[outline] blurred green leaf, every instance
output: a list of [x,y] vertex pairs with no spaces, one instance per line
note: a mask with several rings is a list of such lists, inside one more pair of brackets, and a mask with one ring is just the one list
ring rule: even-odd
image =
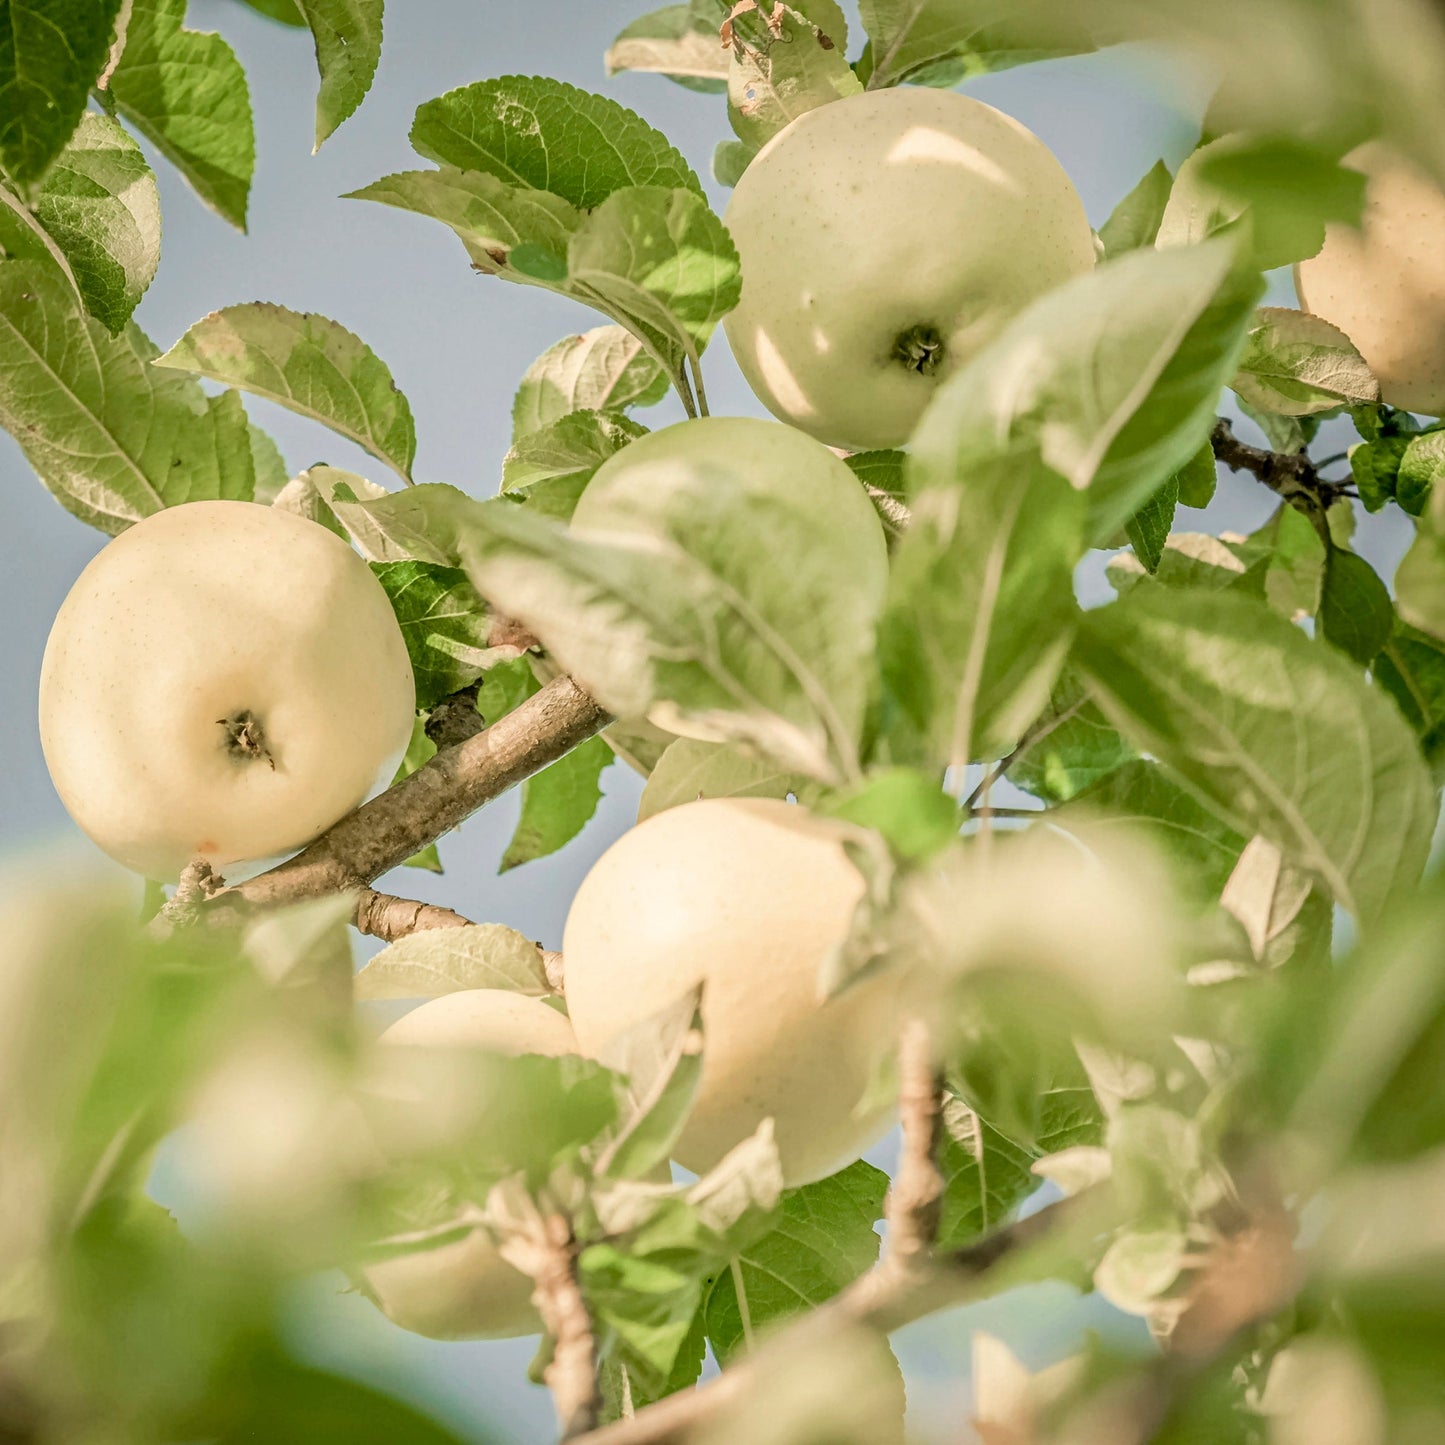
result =
[[297,6],[297,0],[241,0],[246,4],[258,12],[285,25],[295,28],[305,28],[307,21]]
[[862,1159],[829,1178],[784,1193],[768,1232],[747,1245],[718,1275],[705,1299],[706,1333],[719,1363],[725,1367],[761,1332],[836,1295],[877,1261],[881,1241],[873,1226],[882,1216],[888,1176]]
[[640,341],[619,326],[602,326],[557,342],[532,363],[519,386],[512,407],[512,444],[576,411],[620,412],[630,407],[656,404],[666,393],[668,380],[655,359],[643,350]]
[[419,154],[442,165],[491,175],[513,186],[550,192],[584,211],[592,211],[615,192],[630,187],[687,188],[701,196],[700,183],[682,156],[657,130],[621,104],[557,80],[535,77],[509,76],[465,86],[423,103],[417,110],[409,138]]
[[1044,710],[1026,736],[1024,745],[1009,766],[1008,777],[1017,787],[1050,803],[1063,803],[1135,757],[1134,750],[1107,721],[1074,675],[1066,670]]
[[355,987],[358,999],[402,999],[435,998],[458,990],[501,989],[541,998],[553,991],[547,979],[538,945],[514,930],[495,924],[469,924],[464,927],[420,930],[385,947],[356,974]]
[[908,860],[924,860],[958,838],[962,820],[956,801],[942,789],[937,779],[908,768],[889,768],[871,774],[862,784],[828,799],[822,810],[825,814],[879,832],[898,856]]
[[321,82],[316,111],[315,149],[319,149],[322,143],[358,108],[371,86],[380,57],[382,41],[383,0],[295,0],[314,38]]
[[1433,493],[1428,511],[1419,519],[1417,535],[1396,573],[1395,582],[1398,609],[1403,620],[1436,638],[1445,642],[1445,487]]
[[1154,245],[1173,182],[1173,175],[1161,159],[1155,163],[1139,182],[1119,203],[1099,231],[1106,258],[1111,260],[1128,251]]
[[415,429],[410,407],[384,363],[357,336],[327,318],[266,303],[248,303],[214,312],[193,326],[154,364],[202,375],[250,391],[299,414],[318,421],[377,457],[408,481],[415,452]]
[[71,136],[84,112],[91,88],[104,65],[111,46],[121,0],[17,0],[0,13],[0,149],[0,164],[24,191],[40,181]]
[[1372,667],[1375,679],[1395,700],[1419,736],[1422,750],[1439,777],[1445,764],[1445,645],[1405,624],[1396,622],[1394,634],[1375,657]]
[[81,312],[75,295],[57,271],[40,263],[13,261],[0,265],[0,423],[14,435],[43,483],[76,517],[113,535],[170,504],[213,498],[250,499],[254,483],[247,419],[234,390],[208,399],[194,380],[171,375],[150,365],[158,351],[133,324],[118,338]]
[[[1421,874],[1436,816],[1435,790],[1410,732],[1397,712],[1337,652],[1319,646],[1261,604],[1239,595],[1138,588],[1122,601],[1084,615],[1074,655],[1105,715],[1135,744],[1164,763],[1243,834],[1264,833],[1293,863],[1320,876],[1340,904],[1371,925]],[[1342,788],[1337,771],[1348,760],[1353,782]]]
[[638,18],[619,33],[606,53],[605,62],[609,76],[625,71],[660,73],[691,90],[707,93],[723,93],[727,90],[728,52],[721,43],[715,5],[709,0],[695,0],[691,3],[670,4]]
[[245,74],[227,43],[217,35],[183,28],[186,0],[132,0],[124,53],[108,85],[118,110],[180,171],[202,200],[243,231],[255,152],[253,120]]

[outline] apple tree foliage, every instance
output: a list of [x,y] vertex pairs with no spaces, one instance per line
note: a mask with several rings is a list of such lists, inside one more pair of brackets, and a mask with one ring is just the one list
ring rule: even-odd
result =
[[[384,361],[339,320],[259,302],[212,312],[163,350],[130,319],[160,260],[157,156],[232,224],[244,227],[256,153],[246,79],[225,39],[186,27],[185,0],[14,0],[0,9],[0,419],[61,505],[108,534],[185,500],[248,498],[298,510],[353,541],[391,597],[416,669],[418,728],[403,773],[428,758],[427,713],[460,692],[490,721],[535,693],[555,647],[619,722],[530,779],[504,868],[547,856],[582,830],[617,759],[644,772],[643,817],[699,796],[792,796],[851,825],[869,892],[825,985],[903,969],[949,1050],[940,1144],[943,1249],[994,1237],[1042,1185],[1107,1201],[1087,1233],[1029,1247],[976,1293],[1054,1276],[1150,1321],[1157,1350],[1091,1347],[1059,1389],[1019,1385],[996,1439],[1054,1441],[1083,1419],[1110,1440],[1417,1442],[1445,1439],[1445,879],[1429,863],[1445,760],[1445,429],[1389,408],[1347,337],[1300,310],[1260,306],[1263,272],[1313,255],[1329,222],[1358,220],[1362,188],[1339,159],[1359,137],[1380,134],[1445,184],[1445,22],[1427,0],[862,1],[858,36],[834,1],[670,3],[625,27],[605,59],[715,97],[731,129],[711,163],[725,185],[796,115],[885,85],[936,85],[1133,39],[1166,39],[1222,65],[1200,146],[1175,171],[1156,163],[1100,228],[1101,265],[1034,303],[940,391],[906,448],[847,458],[888,524],[888,595],[862,619],[820,520],[777,496],[767,518],[670,515],[666,558],[566,528],[592,473],[646,430],[634,414],[675,389],[689,415],[705,413],[704,352],[741,290],[737,252],[691,164],[646,120],[609,98],[541,77],[485,78],[420,104],[410,135],[418,163],[353,193],[454,231],[458,265],[576,301],[580,330],[519,367],[513,434],[498,476],[417,477],[413,416]],[[668,1009],[607,1063],[536,1058],[455,1060],[446,1118],[421,1117],[417,1083],[358,1043],[344,899],[314,899],[225,928],[143,931],[124,898],[76,898],[50,878],[9,887],[0,993],[0,1438],[30,1441],[483,1440],[303,1358],[283,1322],[296,1278],[515,1225],[544,1205],[568,1216],[607,1420],[694,1386],[708,1352],[732,1370],[759,1334],[832,1298],[875,1264],[888,1176],[862,1160],[823,1182],[784,1192],[766,1127],[699,1182],[657,1184],[698,1079],[691,1007]],[[839,1388],[850,1400],[827,1438],[875,1441],[898,1431],[889,1364],[850,1336],[821,1351],[802,1334],[785,1378],[760,1366],[719,1439],[807,1440]],[[553,992],[540,949],[499,924],[407,936],[355,976],[360,999],[422,998],[474,987]],[[363,103],[380,57],[383,0],[247,0],[315,41],[318,146]],[[1202,531],[1227,396],[1269,442],[1252,457],[1279,505],[1250,536]],[[244,406],[261,395],[354,441],[377,461],[375,478],[318,466],[293,478]],[[184,1230],[144,1192],[157,1146],[179,1128],[197,1217]],[[1392,590],[1354,545],[1385,511],[1415,530]],[[1341,474],[1310,456],[1321,421],[1342,416],[1358,431]],[[715,741],[670,737],[641,719],[662,704],[673,719],[707,711]],[[1075,573],[1103,551],[1116,600],[1081,608]],[[758,550],[740,597],[717,550],[751,532]],[[539,644],[527,658],[495,644],[493,614],[522,621]],[[808,675],[757,660],[805,634]],[[253,1114],[286,1081],[285,1129],[257,1131]]]

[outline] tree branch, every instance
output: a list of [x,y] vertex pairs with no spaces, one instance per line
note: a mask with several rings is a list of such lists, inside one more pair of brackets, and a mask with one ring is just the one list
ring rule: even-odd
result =
[[1327,481],[1320,476],[1318,468],[1305,451],[1292,454],[1277,453],[1247,444],[1235,437],[1231,422],[1226,418],[1217,418],[1211,436],[1211,444],[1216,458],[1234,471],[1248,472],[1292,505],[1313,519],[1321,516],[1350,491],[1348,483]]
[[408,777],[341,820],[295,857],[218,895],[212,907],[222,912],[237,905],[272,906],[363,888],[453,828],[486,803],[541,770],[596,733],[611,720],[608,714],[567,676],[555,678],[527,701],[466,741],[441,751]]
[[554,1400],[564,1442],[586,1434],[595,1428],[601,1403],[597,1374],[596,1350],[591,1321],[577,1278],[575,1242],[570,1225],[562,1216],[554,1214],[543,1217],[538,1237],[528,1242],[526,1264],[535,1284],[533,1301],[553,1343],[553,1355],[542,1373]]
[[[778,1335],[770,1347],[782,1351],[843,1326],[861,1326],[887,1334],[925,1316],[975,1299],[993,1271],[1012,1256],[1082,1220],[1088,1225],[1090,1208],[1098,1204],[1098,1190],[1089,1190],[1045,1207],[967,1247],[931,1258],[920,1271],[911,1273],[879,1266]],[[580,1436],[573,1445],[679,1445],[698,1425],[747,1392],[752,1382],[753,1363],[745,1358],[705,1385],[666,1397],[628,1417]]]
[[915,1017],[906,1020],[901,1031],[899,1047],[899,1105],[903,1152],[884,1207],[888,1231],[884,1268],[914,1275],[925,1269],[937,1237],[945,1182],[935,1160],[942,1129],[943,1077],[934,1064],[929,1028],[923,1019]]
[[358,894],[352,921],[359,933],[377,937],[389,943],[419,931],[441,928],[469,926],[472,921],[447,908],[364,889]]

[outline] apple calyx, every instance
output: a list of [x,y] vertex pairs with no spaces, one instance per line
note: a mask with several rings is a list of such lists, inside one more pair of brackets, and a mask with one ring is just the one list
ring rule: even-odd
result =
[[259,719],[248,709],[244,709],[216,721],[224,730],[224,746],[229,756],[247,762],[264,760],[274,772],[276,765],[275,758],[268,745],[264,730]]
[[944,362],[944,338],[937,328],[925,323],[919,323],[900,333],[893,342],[892,357],[907,369],[923,376],[932,376]]

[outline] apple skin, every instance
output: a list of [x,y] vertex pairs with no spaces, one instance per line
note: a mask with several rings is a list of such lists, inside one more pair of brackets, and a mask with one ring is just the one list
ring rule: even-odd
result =
[[1296,267],[1296,285],[1301,307],[1346,332],[1380,382],[1382,400],[1391,405],[1428,416],[1445,416],[1445,192],[1415,167],[1378,142],[1370,142],[1345,156],[1345,164],[1367,176],[1366,200],[1361,229],[1331,222],[1322,251]]
[[[366,1268],[366,1288],[386,1316],[407,1331],[438,1339],[497,1339],[540,1333],[542,1324],[531,1301],[533,1281],[503,1260],[486,1232],[478,1229],[462,1240],[429,1251],[395,1258]],[[437,997],[411,1011],[381,1035],[381,1043],[436,1048],[478,1048],[509,1055],[538,1054],[554,1057],[579,1051],[568,1017],[537,999],[503,990],[468,990]]]
[[[410,739],[415,712],[414,683],[407,649],[386,594],[361,558],[341,539],[314,522],[255,503],[203,500],[149,516],[115,538],[86,566],[58,612],[43,659],[39,695],[40,737],[53,782],[72,819],[110,857],[151,879],[170,880],[198,856],[235,878],[232,863],[269,859],[303,847],[389,781]],[[243,754],[228,743],[228,722],[249,713],[260,727],[267,755]]]
[[[906,441],[935,391],[1034,299],[1095,265],[1095,244],[1082,202],[1058,160],[1026,127],[984,103],[957,93],[912,87],[854,95],[805,112],[769,141],[743,173],[724,215],[743,267],[741,302],[723,322],[731,349],[755,394],[777,416],[830,445],[852,450],[896,447]],[[920,325],[934,331],[942,347],[924,374],[895,354],[898,338]]]
[[845,854],[838,829],[799,806],[769,799],[708,799],[665,810],[632,829],[607,851],[583,880],[568,915],[563,946],[569,1012],[582,1052],[595,1055],[619,1034],[703,982],[704,1065],[695,1105],[674,1153],[680,1164],[702,1174],[767,1118],[774,1118],[785,1183],[791,1187],[827,1176],[850,1162],[888,1129],[893,1117],[892,1105],[858,1110],[879,1065],[896,1042],[896,983],[882,975],[826,1002],[819,1002],[819,970],[830,949],[843,939],[865,884]]

